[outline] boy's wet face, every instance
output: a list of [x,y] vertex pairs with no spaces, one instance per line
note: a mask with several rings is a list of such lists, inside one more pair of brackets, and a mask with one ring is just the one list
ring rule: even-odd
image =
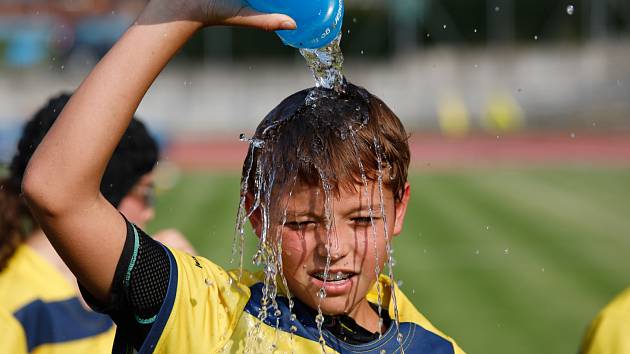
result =
[[[361,184],[356,185],[356,191],[343,190],[337,195],[332,193],[330,204],[330,216],[326,211],[325,196],[321,188],[304,186],[295,189],[287,204],[286,221],[282,229],[282,242],[284,274],[292,294],[315,310],[321,302],[321,308],[324,314],[348,314],[359,322],[371,322],[376,313],[370,309],[365,296],[376,281],[376,266],[381,270],[387,258],[385,227],[390,238],[401,232],[409,191],[407,185],[402,202],[395,203],[392,191],[387,188],[383,188],[383,203],[385,214],[381,210],[381,202],[377,183],[369,183],[367,189]],[[324,273],[329,256],[330,266],[328,277],[324,285]],[[327,297],[321,300],[318,294],[323,287]],[[330,221],[332,225],[328,233],[326,224]]]

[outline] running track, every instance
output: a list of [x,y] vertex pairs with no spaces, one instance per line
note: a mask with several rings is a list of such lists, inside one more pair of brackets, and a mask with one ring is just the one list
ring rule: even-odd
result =
[[[412,157],[411,169],[456,168],[465,167],[469,168],[502,165],[513,166],[540,166],[564,164],[591,164],[625,167],[630,167],[630,133],[618,134],[595,134],[583,135],[579,133],[566,135],[546,133],[508,136],[495,136],[481,135],[462,138],[447,138],[437,135],[411,135],[410,146]],[[183,137],[174,140],[165,151],[165,158],[185,170],[214,170],[228,172],[239,172],[247,150],[247,144],[240,141],[236,135],[230,138],[220,137],[195,140]]]

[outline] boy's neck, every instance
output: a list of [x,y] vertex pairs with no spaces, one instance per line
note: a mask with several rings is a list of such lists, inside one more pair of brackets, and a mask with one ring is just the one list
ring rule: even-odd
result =
[[[354,310],[347,315],[352,318],[356,323],[356,324],[370,332],[375,333],[379,332],[379,314],[375,311],[367,300],[365,299],[359,303]],[[385,328],[380,328],[380,332],[382,333],[387,329]],[[386,325],[383,322],[383,327]]]
[[[380,332],[369,330],[358,324],[354,319],[347,315],[329,316],[325,316],[324,327],[337,338],[349,344],[359,345],[371,342],[377,340],[391,326],[391,320],[388,314],[387,309],[381,308],[382,327]],[[369,304],[375,315],[378,312],[377,305]],[[381,321],[376,321],[377,323]]]

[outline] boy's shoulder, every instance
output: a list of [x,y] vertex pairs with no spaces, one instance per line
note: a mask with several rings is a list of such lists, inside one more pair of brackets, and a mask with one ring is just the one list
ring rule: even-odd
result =
[[[227,270],[205,257],[192,255],[182,251],[165,246],[168,250],[180,273],[184,272],[187,282],[192,282],[196,285],[202,285],[206,287],[210,287],[215,286],[219,288],[235,288],[243,289],[248,288],[259,282],[263,279],[261,272],[252,273],[244,269]],[[194,280],[202,280],[197,282]]]
[[[397,311],[403,343],[406,352],[415,352],[422,353],[426,352],[426,346],[429,345],[434,349],[430,353],[451,353],[460,354],[464,353],[454,340],[435,327],[416,307],[401,290],[395,283],[394,285],[388,276],[381,275],[378,281],[367,294],[367,300],[377,305],[380,286],[381,298],[385,299],[382,304],[383,308],[387,308],[390,318],[394,319]],[[390,293],[393,284],[394,294]],[[392,326],[396,326],[395,322]]]

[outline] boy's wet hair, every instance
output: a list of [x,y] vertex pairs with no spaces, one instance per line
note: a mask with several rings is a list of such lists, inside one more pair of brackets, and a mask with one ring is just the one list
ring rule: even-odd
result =
[[250,149],[244,164],[242,178],[242,192],[257,196],[256,200],[272,200],[271,195],[276,191],[289,192],[296,183],[329,188],[332,193],[339,193],[341,188],[354,191],[357,183],[362,184],[364,175],[368,181],[377,181],[381,176],[384,185],[392,191],[396,201],[400,201],[404,191],[410,158],[407,133],[399,119],[384,102],[363,88],[347,83],[343,93],[319,89],[308,89],[295,93],[284,100],[263,119],[251,141]]

